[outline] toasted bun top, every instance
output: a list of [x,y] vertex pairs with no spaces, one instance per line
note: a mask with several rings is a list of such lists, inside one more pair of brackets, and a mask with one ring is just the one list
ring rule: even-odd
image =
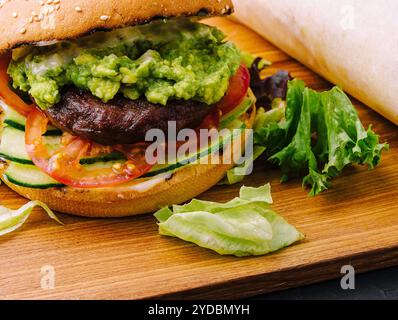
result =
[[30,44],[75,38],[97,30],[112,29],[146,23],[153,19],[161,17],[165,18],[185,16],[207,15],[208,16],[230,14],[234,10],[231,0],[148,0],[14,0],[0,0],[0,52],[10,49],[23,44]]

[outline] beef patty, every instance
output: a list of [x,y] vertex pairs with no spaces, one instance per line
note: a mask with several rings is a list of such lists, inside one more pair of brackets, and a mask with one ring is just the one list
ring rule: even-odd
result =
[[80,91],[76,89],[71,89],[63,93],[61,101],[53,107],[49,108],[45,111],[47,115],[55,126],[70,133],[96,142],[104,145],[127,144],[131,144],[145,141],[145,136],[148,130],[155,128],[160,129],[167,134],[168,130],[168,121],[176,121],[176,125],[177,131],[187,128],[196,128],[213,108],[205,104],[193,101],[172,101],[166,106],[153,104],[143,99],[133,101],[122,97],[118,97],[110,102],[105,103],[88,93]]

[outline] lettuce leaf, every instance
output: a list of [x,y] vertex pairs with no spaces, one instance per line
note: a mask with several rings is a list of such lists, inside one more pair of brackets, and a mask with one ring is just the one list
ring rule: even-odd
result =
[[[340,88],[335,87],[329,91],[319,93],[306,87],[304,82],[297,80],[289,81],[286,102],[285,116],[275,121],[268,116],[273,110],[260,112],[255,125],[255,143],[265,147],[269,161],[280,166],[283,173],[282,182],[296,176],[304,176],[303,185],[311,187],[310,195],[314,196],[331,187],[331,180],[336,177],[348,166],[356,164],[367,165],[371,170],[380,163],[382,151],[389,148],[387,144],[380,144],[378,135],[374,133],[371,127],[367,130],[363,127],[356,110],[347,96]],[[272,119],[267,121],[263,119]]]
[[274,119],[269,115],[275,112],[274,109],[266,112],[264,108],[260,108],[255,121],[254,130],[254,143],[266,147],[266,153],[269,157],[281,150],[291,142],[297,128],[300,117],[303,100],[303,94],[305,87],[304,81],[292,80],[287,85],[286,107],[283,108],[284,115]]
[[303,94],[303,100],[300,117],[298,124],[296,133],[289,144],[283,149],[269,158],[271,162],[275,163],[281,167],[283,172],[282,181],[288,180],[289,176],[298,174],[301,172],[305,172],[306,169],[311,168],[315,170],[317,169],[317,163],[311,147],[311,114],[310,105],[315,101],[317,97],[314,92],[311,91],[307,88],[305,88]]
[[164,208],[158,211],[155,216],[159,222],[159,234],[175,237],[194,243],[202,247],[210,249],[222,255],[234,255],[240,257],[252,255],[263,255],[283,248],[303,239],[303,235],[271,209],[272,198],[269,184],[259,188],[241,187],[240,196],[224,204],[206,201],[194,200],[183,206],[175,206],[171,208]]
[[62,223],[51,210],[48,206],[43,203],[39,201],[31,201],[26,204],[20,208],[16,210],[12,210],[7,208],[3,206],[0,206],[0,236],[10,233],[22,226],[29,217],[34,207],[39,206],[43,208],[49,216],[60,224]]

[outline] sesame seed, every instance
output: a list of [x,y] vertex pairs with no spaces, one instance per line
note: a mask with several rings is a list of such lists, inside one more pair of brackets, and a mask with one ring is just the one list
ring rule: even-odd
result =
[[57,12],[60,8],[60,4],[56,4],[55,6],[55,10],[57,10]]
[[43,1],[41,1],[39,2],[40,6],[44,6],[45,2]]
[[81,7],[77,6],[75,8],[76,13],[77,12],[82,12],[82,11]]
[[106,15],[103,15],[99,18],[103,21],[106,21],[110,19],[110,16]]
[[53,0],[53,4],[59,4],[60,2],[60,0]]
[[118,170],[120,170],[122,167],[120,163],[117,163],[113,165],[113,169]]
[[131,163],[127,164],[127,169],[131,171],[132,171],[137,167],[133,164],[129,164]]
[[46,3],[49,5],[51,5],[53,2],[53,0],[48,0]]
[[19,15],[15,12],[12,14],[13,18],[17,18],[18,16]]
[[31,15],[34,17],[38,16],[38,14],[34,11],[32,11]]
[[21,34],[25,34],[27,31],[27,29],[25,27],[21,29],[20,32]]
[[30,17],[28,21],[30,22],[28,23],[33,23],[33,17]]

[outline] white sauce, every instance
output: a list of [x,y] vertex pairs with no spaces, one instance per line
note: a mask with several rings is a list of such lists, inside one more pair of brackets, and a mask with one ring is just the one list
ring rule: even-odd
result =
[[[167,24],[162,21],[155,21],[148,24],[132,27],[128,27],[107,32],[103,31],[71,41],[62,41],[65,43],[69,43],[70,47],[57,51],[57,53],[47,55],[43,62],[36,63],[32,62],[27,62],[27,67],[31,69],[33,74],[40,75],[45,74],[47,71],[69,63],[73,59],[78,56],[82,49],[89,48],[110,48],[115,47],[123,43],[132,43],[138,40],[143,39],[148,40],[154,43],[167,43],[177,36],[183,29],[184,23],[186,23],[186,19],[179,19],[177,20],[169,20]],[[22,49],[15,49],[14,52],[21,52],[14,57],[26,56],[30,50],[29,46]],[[43,46],[58,43],[55,41],[49,42],[41,42],[36,46]],[[188,32],[186,36],[190,34]]]
[[151,179],[141,183],[139,183],[130,187],[129,190],[141,192],[145,192],[164,182],[172,177],[173,173],[164,173],[166,174],[161,174],[152,178]]

